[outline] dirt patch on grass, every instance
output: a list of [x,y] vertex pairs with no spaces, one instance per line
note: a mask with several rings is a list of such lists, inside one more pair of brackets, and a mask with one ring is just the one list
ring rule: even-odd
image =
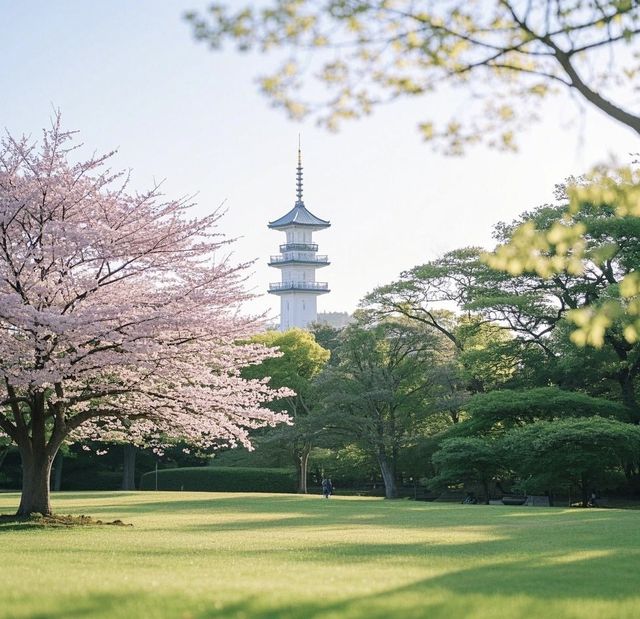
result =
[[105,521],[84,515],[63,515],[59,514],[45,515],[38,513],[33,513],[28,516],[4,515],[0,515],[0,528],[4,525],[21,525],[43,527],[61,527],[84,526],[122,526],[126,527],[134,525],[125,523],[121,520],[117,519],[113,521]]

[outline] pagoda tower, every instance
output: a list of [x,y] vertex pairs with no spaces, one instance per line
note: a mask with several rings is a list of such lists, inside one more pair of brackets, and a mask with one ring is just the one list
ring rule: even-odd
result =
[[328,283],[316,281],[315,273],[317,269],[329,265],[328,256],[317,254],[318,246],[313,242],[312,233],[330,227],[330,222],[319,218],[306,209],[303,200],[303,171],[300,144],[298,150],[298,163],[296,177],[296,201],[293,209],[275,221],[269,222],[268,228],[286,232],[286,243],[279,246],[280,253],[270,257],[269,266],[279,269],[281,274],[281,281],[269,284],[269,293],[280,296],[280,331],[296,327],[305,328],[317,320],[317,296],[329,292]]

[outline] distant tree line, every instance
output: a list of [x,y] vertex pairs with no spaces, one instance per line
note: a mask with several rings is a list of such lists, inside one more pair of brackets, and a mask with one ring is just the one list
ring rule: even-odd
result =
[[[304,439],[304,451],[311,473],[332,475],[345,484],[362,487],[380,484],[389,499],[405,492],[407,484],[425,486],[431,494],[475,491],[484,500],[510,493],[572,496],[585,504],[592,492],[617,492],[633,496],[640,487],[640,406],[639,402],[640,344],[627,338],[623,314],[606,326],[601,346],[576,346],[572,312],[597,309],[620,296],[620,282],[640,267],[640,222],[634,217],[621,218],[613,209],[590,207],[573,213],[567,205],[565,187],[558,187],[558,204],[541,206],[511,222],[495,225],[496,250],[511,243],[514,232],[530,222],[540,231],[580,222],[585,248],[580,267],[547,275],[528,270],[515,274],[491,268],[482,248],[465,247],[403,272],[397,280],[374,290],[363,299],[352,323],[342,329],[316,324],[311,334],[298,330],[261,336],[257,341],[280,347],[284,355],[251,368],[251,377],[274,375],[274,387],[290,386],[305,398],[305,407],[296,406],[296,424],[262,431],[257,440],[262,461],[269,465],[267,453],[283,444],[295,457],[298,441]],[[314,369],[302,368],[299,353],[303,344]],[[319,354],[318,347],[330,351],[330,358]]]

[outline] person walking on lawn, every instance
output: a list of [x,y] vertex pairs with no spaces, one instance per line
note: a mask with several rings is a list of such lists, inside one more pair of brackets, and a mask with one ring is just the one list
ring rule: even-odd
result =
[[322,489],[324,498],[328,499],[331,495],[333,491],[333,487],[332,484],[331,479],[327,478],[323,478],[322,483]]

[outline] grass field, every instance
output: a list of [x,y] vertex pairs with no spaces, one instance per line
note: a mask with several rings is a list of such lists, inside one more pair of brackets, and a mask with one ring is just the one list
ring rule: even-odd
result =
[[[20,524],[0,524],[0,617],[16,619],[131,618],[326,618],[510,618],[640,618],[640,511],[468,506],[336,497],[328,501],[315,496],[184,493],[117,493],[57,493],[53,506],[58,513],[88,514],[103,519],[121,518],[134,527],[37,528]],[[17,494],[0,494],[0,513],[11,513],[17,505]]]

